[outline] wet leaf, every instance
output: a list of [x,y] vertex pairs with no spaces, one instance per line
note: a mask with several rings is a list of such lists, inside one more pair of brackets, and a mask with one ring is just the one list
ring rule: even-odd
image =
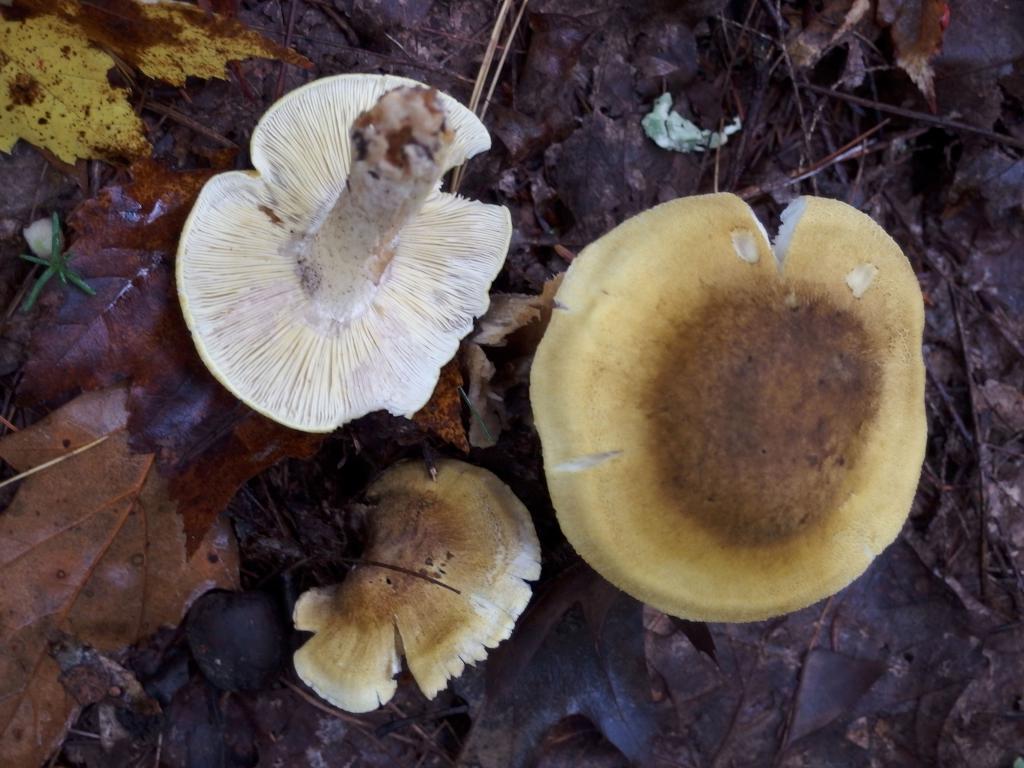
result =
[[717,663],[714,639],[706,622],[681,619],[674,617],[669,617],[675,627],[682,631],[694,648],[706,656],[712,661]]
[[518,768],[531,764],[544,734],[564,719],[579,714],[594,724],[608,741],[629,759],[645,764],[656,727],[645,658],[641,604],[610,586],[588,568],[580,566],[561,576],[525,615],[512,638],[488,659],[486,692],[481,710],[476,716],[459,764],[468,768]]
[[[1006,0],[950,0],[950,25],[943,37],[942,51],[933,62],[935,73],[936,99],[944,114],[958,113],[961,119],[975,125],[991,128],[1005,114],[1007,128],[1014,124],[1009,111],[1003,112],[1007,92],[1015,92],[1020,100],[1021,58],[1024,54],[1024,15],[1016,4],[1007,4]],[[1017,88],[1012,87],[1015,79],[1018,84]]]
[[468,452],[470,445],[462,420],[462,402],[460,390],[463,386],[463,378],[457,360],[453,360],[442,368],[439,380],[429,402],[414,415],[412,420],[424,431],[437,437],[463,452]]
[[518,106],[523,113],[543,127],[543,135],[547,143],[564,138],[573,127],[572,95],[575,85],[573,76],[585,42],[592,29],[587,23],[574,15],[534,13],[529,16],[530,40],[519,90],[520,96]]
[[943,740],[939,749],[940,764],[946,766],[962,764],[966,756],[971,766],[1019,766],[1024,760],[1019,757],[1024,750],[1022,720],[1024,713],[1024,625],[1019,623],[1002,628],[987,638],[982,669],[966,687],[952,708],[943,726]]
[[795,712],[787,741],[793,742],[826,726],[850,711],[857,702],[886,671],[886,664],[870,659],[860,659],[816,647],[808,652],[803,667],[800,682],[796,693]]
[[1024,433],[1024,392],[1018,387],[991,379],[986,381],[980,390],[988,406],[994,413],[1001,423],[1004,429],[1011,433]]
[[78,235],[71,243],[77,269],[97,291],[96,297],[44,291],[19,394],[27,403],[56,402],[82,390],[95,390],[129,380],[129,430],[133,448],[153,453],[184,518],[190,548],[198,544],[211,522],[245,480],[286,456],[309,457],[323,438],[287,429],[244,407],[208,373],[197,353],[180,313],[173,273],[173,260],[181,227],[199,189],[211,173],[207,171],[173,172],[149,162],[134,166],[132,183],[108,187],[73,211],[68,224]]
[[631,768],[631,764],[586,718],[577,716],[566,719],[549,731],[543,742],[538,747],[538,759],[535,768],[578,768],[582,766],[589,768]]
[[19,0],[14,7],[1,11],[0,27],[0,110],[6,111],[0,134],[0,150],[8,152],[19,137],[50,150],[64,162],[73,163],[78,158],[134,159],[150,154],[143,126],[127,98],[128,90],[110,85],[106,73],[116,64],[110,53],[149,76],[179,86],[190,76],[207,78],[224,77],[228,61],[256,57],[278,58],[298,66],[310,66],[305,58],[270,41],[239,22],[182,2],[138,2],[134,0],[108,0],[97,4],[68,0]]
[[991,223],[998,226],[1011,223],[1024,209],[1024,161],[996,147],[981,147],[973,146],[966,149],[958,164],[951,192],[954,199],[970,196],[983,199],[986,215]]
[[78,705],[60,684],[58,666],[47,649],[62,631],[102,652],[116,651],[167,623],[176,623],[191,600],[214,585],[232,586],[237,577],[236,555],[230,530],[222,525],[211,529],[194,558],[186,557],[184,532],[165,480],[155,470],[154,455],[135,453],[129,448],[127,394],[121,387],[81,396],[29,428],[0,440],[0,457],[21,472],[107,436],[104,442],[23,480],[13,501],[0,516],[0,631],[0,765],[35,765],[42,761],[62,736]]

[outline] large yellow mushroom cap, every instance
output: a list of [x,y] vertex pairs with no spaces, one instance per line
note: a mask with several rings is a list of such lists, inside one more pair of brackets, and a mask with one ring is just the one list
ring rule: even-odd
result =
[[804,607],[845,587],[897,536],[914,497],[925,448],[924,368],[921,350],[924,314],[920,289],[910,264],[897,245],[872,219],[839,201],[805,197],[788,207],[774,249],[750,208],[734,195],[719,194],[673,200],[632,218],[586,248],[572,264],[557,295],[555,311],[532,367],[531,397],[551,495],[563,531],[582,557],[618,587],[663,611],[685,618],[732,621],[756,620]]
[[540,550],[528,511],[505,484],[487,470],[448,459],[438,463],[436,482],[418,462],[400,463],[383,474],[368,488],[370,541],[362,559],[411,571],[435,581],[373,565],[358,566],[340,585],[306,592],[294,608],[295,627],[317,633],[296,653],[294,663],[299,676],[323,697],[346,711],[362,712],[374,709],[392,698],[403,652],[413,676],[426,696],[432,698],[469,664],[485,659],[488,650],[507,638],[532,595],[528,583],[540,575]]

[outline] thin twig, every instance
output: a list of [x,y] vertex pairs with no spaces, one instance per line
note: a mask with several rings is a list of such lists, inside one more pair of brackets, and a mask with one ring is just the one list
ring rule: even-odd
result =
[[973,369],[963,321],[956,293],[951,284],[947,282],[947,287],[953,311],[954,319],[962,349],[968,386],[973,432],[977,452],[978,470],[979,536],[979,573],[982,603],[988,605],[988,559],[987,518],[988,502],[985,481],[986,450],[982,438],[978,415],[978,404],[973,375]]
[[[292,43],[292,38],[294,30],[297,1],[291,0],[290,8],[287,23],[283,44],[284,48],[290,48]],[[281,60],[275,89],[276,99],[280,99],[283,93],[286,68],[286,63]]]
[[801,128],[806,160],[811,158],[811,130],[808,124],[804,109],[802,96],[800,90],[801,86],[796,77],[795,69],[792,63],[785,40],[785,26],[781,12],[781,0],[774,0],[774,6],[771,0],[761,0],[772,18],[778,30],[778,45],[787,68],[793,91],[794,100]]
[[494,70],[489,88],[478,116],[482,120],[485,115],[490,104],[506,60],[508,54],[511,49],[520,24],[528,5],[528,0],[523,0],[519,10],[513,22],[497,65]]
[[[399,57],[374,51],[360,46],[341,43],[335,40],[300,33],[294,35],[295,38],[327,48],[343,51],[347,51],[360,56],[372,57],[381,62],[407,67],[421,71],[434,73],[440,77],[469,84],[474,81],[450,68],[447,69],[417,60],[409,56]],[[272,36],[279,34],[279,30],[257,25],[250,25],[250,29],[268,34]]]
[[355,31],[345,18],[335,10],[327,0],[311,0],[321,11],[330,18],[341,31],[350,44],[355,45],[359,44],[359,38]]
[[965,441],[965,443],[974,444],[974,439],[969,433],[954,405],[951,397],[945,388],[939,380],[933,373],[930,367],[926,367],[926,375],[935,387],[952,418],[959,432]]
[[[498,12],[474,85],[468,105],[469,109],[476,113],[499,41],[500,35],[513,0],[503,0]],[[464,175],[465,162],[453,173],[450,191],[455,194],[458,190]],[[504,54],[501,60],[504,61]]]
[[188,116],[172,107],[156,102],[147,101],[142,105],[142,109],[150,111],[168,117],[177,122],[227,148],[238,148],[237,144],[224,136],[210,129]]
[[68,453],[39,465],[0,482],[0,488],[21,480],[73,457],[90,449],[100,444],[108,439],[110,434],[101,437]]
[[880,101],[860,97],[807,83],[804,83],[802,87],[810,91],[850,103],[926,123],[954,131],[962,131],[972,133],[1011,146],[1024,149],[1024,140],[983,128],[918,111],[890,105]]
[[499,42],[500,33],[513,0],[503,0],[500,8],[480,66],[468,106],[474,113],[478,106],[492,61]]
[[[486,424],[481,414],[477,411],[463,387],[459,386],[458,391],[470,410],[471,414],[477,419],[485,435],[490,442],[496,442],[495,438],[491,433]],[[558,246],[555,247],[557,252]]]
[[866,140],[885,125],[888,121],[883,121],[864,132],[833,152],[807,167],[797,169],[792,172],[784,179],[764,185],[757,185],[746,188],[736,193],[741,197],[748,200],[798,182],[821,172],[835,164],[860,157],[883,149],[890,145],[891,141],[871,145],[865,144]]
[[354,565],[364,565],[382,568],[390,570],[423,580],[446,589],[456,594],[461,595],[461,591],[456,588],[437,579],[401,566],[359,558],[340,558],[341,562]]
[[399,718],[390,721],[377,727],[374,732],[374,735],[381,738],[412,724],[422,721],[443,719],[458,714],[464,714],[468,712],[468,705],[459,705],[433,712],[424,712],[417,715]]
[[318,709],[339,719],[357,726],[368,731],[368,724],[358,717],[349,714],[328,705],[322,702],[299,687],[286,678],[279,678],[281,682],[308,703]]

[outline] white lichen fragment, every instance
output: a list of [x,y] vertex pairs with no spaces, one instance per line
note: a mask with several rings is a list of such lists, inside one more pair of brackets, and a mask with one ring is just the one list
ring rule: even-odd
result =
[[855,268],[848,273],[845,279],[847,285],[855,298],[860,299],[872,284],[879,271],[878,267],[870,263],[864,263]]
[[731,232],[731,237],[734,249],[738,257],[743,261],[749,264],[756,264],[759,259],[759,252],[754,235],[748,230],[740,229],[736,229]]
[[797,226],[807,208],[807,200],[803,196],[790,202],[780,215],[781,224],[773,244],[773,249],[778,269],[782,273],[789,248]]
[[561,462],[553,467],[553,471],[558,472],[579,472],[588,470],[598,466],[622,454],[622,450],[614,450],[581,456],[576,458]]
[[666,92],[656,100],[651,111],[642,119],[641,124],[647,136],[661,148],[686,153],[715,149],[727,143],[729,136],[741,130],[742,124],[738,116],[719,131],[713,131],[701,128],[672,109],[672,95]]

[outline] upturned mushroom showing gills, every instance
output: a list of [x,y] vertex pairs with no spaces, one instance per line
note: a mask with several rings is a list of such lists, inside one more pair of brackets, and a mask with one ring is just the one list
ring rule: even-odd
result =
[[507,637],[531,597],[529,582],[540,577],[540,549],[528,511],[505,484],[488,471],[459,461],[443,460],[437,466],[436,482],[420,463],[403,462],[384,472],[367,490],[369,540],[361,561],[340,584],[303,593],[294,610],[295,628],[316,633],[294,654],[296,673],[323,698],[349,712],[367,712],[387,702],[395,692],[403,654],[419,688],[431,699],[468,665],[484,659],[488,650]]
[[557,295],[554,313],[532,366],[531,399],[543,449],[546,477],[562,529],[581,556],[612,583],[662,611],[684,618],[721,621],[758,620],[801,608],[834,593],[855,579],[898,534],[914,498],[926,441],[922,339],[924,317],[922,295],[911,265],[893,240],[867,216],[838,201],[804,196],[787,207],[774,248],[751,209],[737,196],[718,194],[674,200],[631,218],[583,250],[573,262]]
[[401,77],[346,75],[316,80],[275,102],[258,124],[250,141],[254,171],[217,174],[204,187],[183,230],[177,258],[178,290],[185,318],[206,366],[237,397],[262,414],[297,429],[324,432],[379,408],[409,416],[427,402],[443,365],[455,354],[459,341],[488,307],[488,288],[504,262],[512,228],[507,210],[438,191],[441,175],[491,145],[481,121],[451,97]]

